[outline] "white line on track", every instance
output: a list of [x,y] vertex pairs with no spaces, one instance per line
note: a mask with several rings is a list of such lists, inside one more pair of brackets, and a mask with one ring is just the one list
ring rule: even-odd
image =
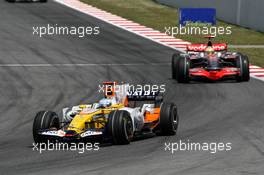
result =
[[100,66],[149,66],[160,66],[164,65],[166,66],[171,64],[169,63],[124,63],[116,64],[106,63],[101,64],[87,63],[88,64],[82,63],[78,63],[80,64],[0,64],[0,67],[83,67]]

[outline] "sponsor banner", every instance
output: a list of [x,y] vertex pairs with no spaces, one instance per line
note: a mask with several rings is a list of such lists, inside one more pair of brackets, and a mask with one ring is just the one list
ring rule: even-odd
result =
[[185,25],[189,23],[207,23],[212,25],[216,25],[216,9],[214,8],[180,8],[180,12],[179,19],[181,25]]

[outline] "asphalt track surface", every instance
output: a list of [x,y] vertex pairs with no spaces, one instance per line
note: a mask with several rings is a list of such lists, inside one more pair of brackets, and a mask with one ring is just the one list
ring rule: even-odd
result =
[[[124,175],[155,174],[173,175],[192,174],[210,175],[215,174],[223,175],[250,174],[264,174],[264,101],[264,82],[253,79],[248,83],[232,83],[228,82],[208,83],[178,84],[170,78],[170,57],[175,51],[97,20],[51,1],[46,4],[38,3],[17,3],[13,4],[0,1],[0,14],[1,18],[0,27],[0,83],[0,174],[106,174],[120,174]],[[35,113],[43,109],[51,109],[58,112],[63,107],[83,103],[92,102],[99,99],[98,91],[98,84],[107,80],[115,80],[144,84],[166,84],[167,95],[165,100],[174,102],[178,105],[180,117],[180,124],[178,135],[173,137],[163,137],[159,136],[133,142],[129,145],[121,146],[109,146],[103,147],[98,151],[88,151],[82,154],[71,151],[53,151],[40,154],[32,149],[32,124]],[[52,36],[41,38],[32,35],[32,26],[47,25],[47,23],[53,24],[78,26],[83,25],[99,26],[102,34],[81,39],[77,37],[63,36]],[[173,154],[164,151],[164,142],[179,142],[179,140],[187,141],[188,139],[192,142],[232,142],[232,150],[227,152],[218,152],[214,154],[204,151],[178,151]],[[5,64],[31,64],[35,65],[42,64],[56,65],[57,66],[9,67]],[[74,64],[91,64],[84,66],[78,66]],[[71,66],[63,66],[63,64],[71,64]],[[109,65],[113,63],[117,65]]]

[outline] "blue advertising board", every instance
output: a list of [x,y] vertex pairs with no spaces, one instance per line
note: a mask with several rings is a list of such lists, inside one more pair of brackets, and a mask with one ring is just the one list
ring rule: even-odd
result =
[[182,25],[186,25],[186,23],[190,22],[195,23],[199,22],[200,23],[209,23],[213,25],[216,25],[216,9],[214,8],[180,8],[180,24]]

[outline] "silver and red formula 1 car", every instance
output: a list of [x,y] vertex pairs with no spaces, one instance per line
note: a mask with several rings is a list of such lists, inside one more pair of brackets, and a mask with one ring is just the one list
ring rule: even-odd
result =
[[227,79],[234,79],[239,82],[244,81],[249,81],[250,77],[249,72],[249,60],[247,56],[240,53],[232,52],[227,52],[227,44],[224,43],[220,44],[213,44],[211,41],[212,36],[206,36],[210,39],[207,44],[195,44],[187,45],[187,52],[183,54],[177,53],[173,55],[171,64],[172,68],[172,78],[177,80],[180,83],[187,83],[191,80],[205,79],[214,81],[218,80]]

